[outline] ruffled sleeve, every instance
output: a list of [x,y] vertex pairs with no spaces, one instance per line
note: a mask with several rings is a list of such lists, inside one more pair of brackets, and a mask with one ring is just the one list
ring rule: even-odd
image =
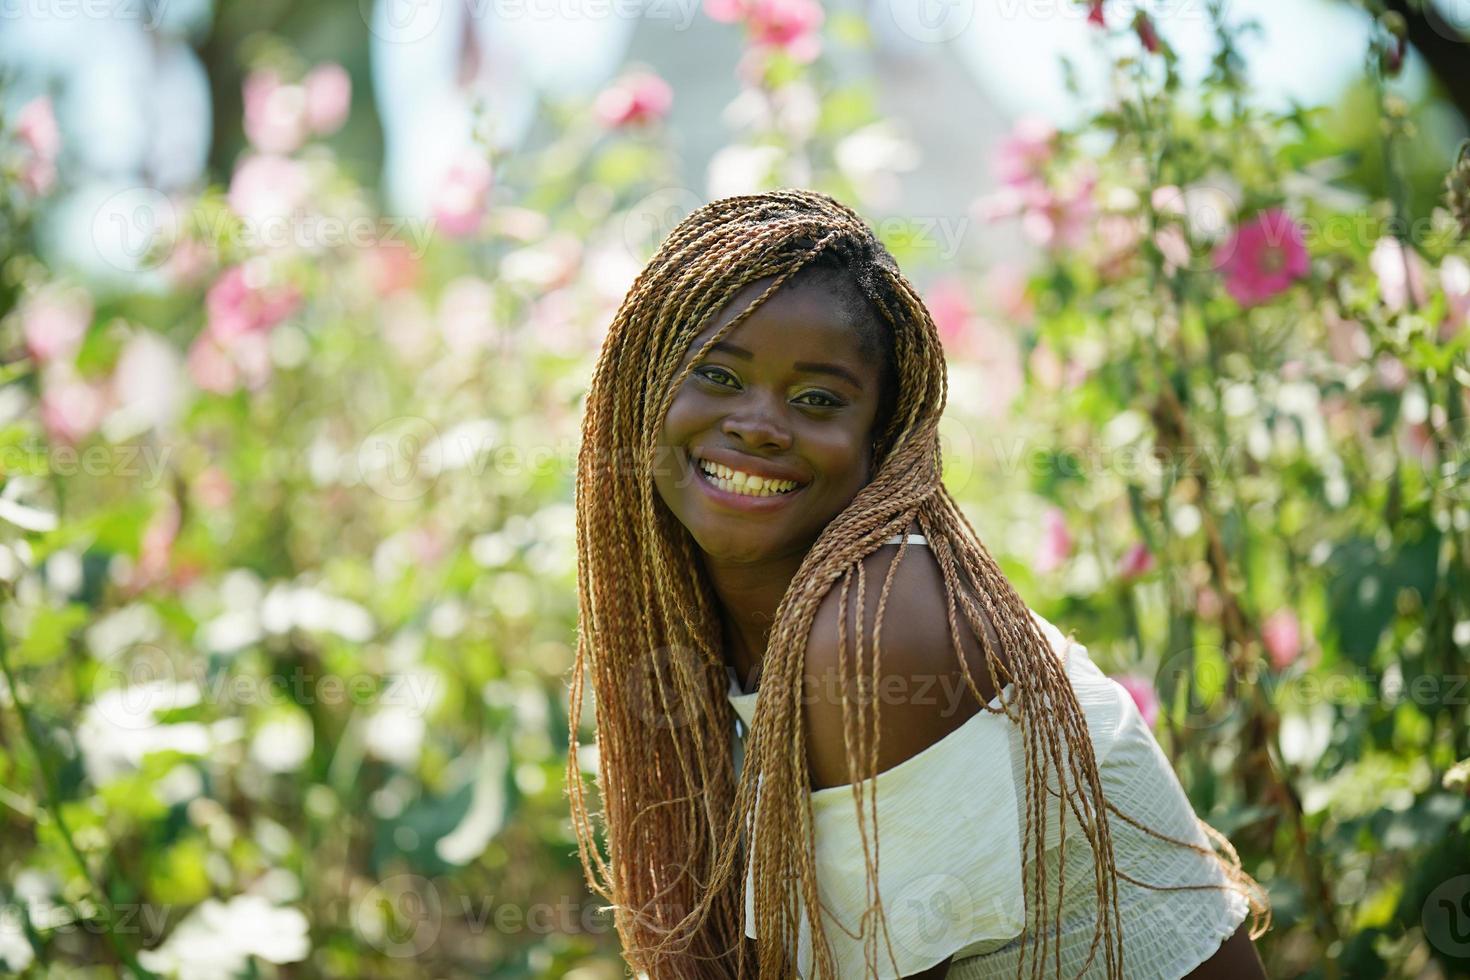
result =
[[[1003,715],[981,710],[934,744],[865,782],[862,802],[869,844],[880,838],[878,877],[892,959],[878,932],[878,978],[896,978],[919,972],[960,951],[988,947],[1018,935],[1026,925],[1017,794],[1011,763],[1010,720]],[[864,945],[874,925],[863,938],[856,938],[868,900],[863,843],[851,784],[812,791],[818,894],[824,909],[824,929],[842,977],[867,977]],[[813,954],[807,922],[802,918],[796,966],[803,976],[811,976]],[[747,869],[746,934],[755,937],[753,869]],[[868,793],[876,793],[876,828],[870,815]]]

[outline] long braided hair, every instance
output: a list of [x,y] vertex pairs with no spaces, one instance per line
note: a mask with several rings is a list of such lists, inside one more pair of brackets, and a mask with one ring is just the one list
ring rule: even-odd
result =
[[[652,977],[794,977],[790,957],[803,914],[812,939],[814,976],[833,979],[836,961],[819,919],[810,786],[801,708],[804,651],[818,605],[833,586],[859,594],[857,650],[862,650],[863,558],[916,520],[943,574],[954,650],[970,691],[983,710],[1006,713],[1025,740],[1027,873],[1037,924],[1053,922],[1045,859],[1049,797],[1073,816],[1094,856],[1097,914],[1089,965],[1100,953],[1110,978],[1124,975],[1117,884],[1107,804],[1084,715],[1061,663],[1023,602],[942,483],[938,427],[947,397],[946,364],[934,321],[892,258],[857,212],[819,192],[792,189],[716,200],[692,212],[671,232],[630,288],[606,335],[587,398],[575,493],[579,579],[579,637],[571,674],[567,789],[588,887],[609,901],[628,964]],[[874,476],[812,544],[778,607],[763,658],[758,706],[737,781],[719,611],[691,537],[658,496],[652,479],[663,418],[690,368],[786,281],[807,266],[843,266],[883,319],[898,387],[875,426]],[[584,687],[590,670],[596,721],[598,778],[608,855],[601,854],[585,794],[579,733]],[[993,690],[1010,685],[998,708],[987,704],[959,651],[957,609],[982,645]],[[771,276],[775,280],[678,370],[694,339],[742,286]],[[874,971],[884,907],[876,892],[876,851],[865,844],[870,906],[863,918],[868,970]],[[865,732],[846,732],[850,767],[862,749],[876,770],[876,710]],[[747,863],[753,860],[756,949],[751,956],[743,929]],[[903,544],[888,571],[876,613],[875,648],[890,583],[907,547]],[[1225,841],[1232,881],[1247,880]],[[1030,971],[1039,976],[1048,956],[1043,943]],[[992,624],[1003,650],[992,648],[982,618]],[[866,818],[854,783],[861,832],[866,842]]]

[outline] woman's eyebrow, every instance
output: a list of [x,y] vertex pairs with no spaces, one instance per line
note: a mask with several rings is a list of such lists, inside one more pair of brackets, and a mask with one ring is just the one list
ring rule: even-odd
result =
[[[804,361],[797,362],[792,366],[798,371],[829,374],[844,379],[860,391],[864,389],[861,381],[850,371],[838,365],[825,362],[813,362]],[[720,350],[748,360],[754,358],[752,352],[735,344],[721,340],[711,346],[710,351]]]

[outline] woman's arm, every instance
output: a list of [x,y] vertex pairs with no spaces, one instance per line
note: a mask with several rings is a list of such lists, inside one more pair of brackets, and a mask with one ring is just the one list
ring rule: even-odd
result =
[[1232,936],[1225,940],[1210,958],[1188,974],[1185,980],[1265,980],[1267,974],[1249,936],[1249,923],[1244,923]]

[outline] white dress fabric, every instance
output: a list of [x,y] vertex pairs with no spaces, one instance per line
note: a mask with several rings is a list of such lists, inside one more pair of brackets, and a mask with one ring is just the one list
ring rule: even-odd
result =
[[[1015,976],[1024,944],[1028,972],[1041,952],[1030,878],[1031,847],[1022,847],[1026,823],[1025,741],[1018,726],[1004,714],[981,710],[934,744],[865,782],[861,796],[870,846],[880,840],[878,883],[887,923],[888,945],[878,935],[878,973],[866,973],[864,946],[874,927],[858,939],[861,912],[869,905],[862,838],[850,784],[811,791],[817,880],[826,934],[842,978],[869,976],[889,980],[917,973],[953,954],[948,980]],[[1232,887],[1218,858],[1157,839],[1110,813],[1115,864],[1134,879],[1156,885],[1220,885],[1224,888],[1163,891],[1117,880],[1125,975],[1130,978],[1176,980],[1209,958],[1242,922],[1250,909],[1243,895]],[[1031,614],[1060,657],[1088,723],[1105,797],[1126,815],[1163,834],[1210,848],[1176,775],[1127,691],[1100,671],[1082,647],[1033,610]],[[1105,977],[1103,941],[1088,964],[1098,914],[1093,856],[1075,816],[1068,811],[1060,944],[1061,976]],[[734,736],[737,772],[742,763],[745,734],[753,723],[758,692],[742,693],[732,668],[728,697],[739,719]],[[1046,879],[1054,924],[1061,819],[1054,803],[1047,816]],[[802,917],[795,964],[802,977],[811,976],[812,950],[808,925]],[[753,869],[747,868],[746,935],[754,936]],[[1054,975],[1051,942],[1045,943],[1047,974]],[[908,535],[910,544],[926,544],[921,535]],[[877,805],[876,839],[870,808]],[[1009,757],[1008,772],[995,761]]]

